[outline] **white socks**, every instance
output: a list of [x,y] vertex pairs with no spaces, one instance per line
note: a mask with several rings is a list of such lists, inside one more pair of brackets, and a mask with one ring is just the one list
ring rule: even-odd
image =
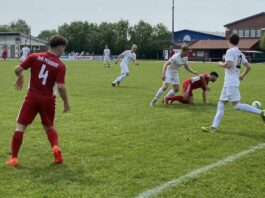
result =
[[127,76],[126,74],[122,74],[114,81],[112,82],[116,84],[118,82],[120,82],[124,80]]
[[234,106],[235,111],[236,110],[240,110],[256,114],[260,115],[262,112],[262,111],[249,105],[245,104],[240,104],[240,103]]
[[174,89],[173,89],[169,91],[167,95],[167,96],[171,97],[169,96],[175,96],[176,92],[175,93]]
[[[219,125],[224,114],[225,106],[225,104],[224,103],[219,101],[217,109],[217,112],[212,125],[213,128],[217,128]],[[259,115],[262,113],[262,110],[260,110],[251,106],[246,104],[241,104],[239,103],[234,106],[235,111],[236,110],[240,110],[248,112]]]
[[217,113],[216,114],[213,122],[212,125],[213,128],[217,128],[219,125],[224,114],[225,106],[225,104],[224,103],[219,101],[217,109]]
[[155,100],[159,100],[158,99],[164,92],[163,88],[160,88],[157,92],[154,98]]

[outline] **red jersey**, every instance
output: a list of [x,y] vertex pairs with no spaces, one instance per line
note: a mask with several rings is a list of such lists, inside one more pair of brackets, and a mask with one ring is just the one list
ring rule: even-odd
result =
[[51,96],[55,95],[54,88],[55,84],[58,83],[64,84],[65,83],[65,79],[66,67],[61,61],[58,57],[48,52],[44,52],[42,53],[34,53],[28,56],[20,65],[23,69],[27,70],[27,69],[31,68],[31,74],[29,88],[29,92],[33,92],[42,95]]
[[203,74],[200,76],[193,77],[189,79],[184,81],[185,84],[185,82],[191,85],[191,89],[194,90],[194,89],[203,88],[201,89],[206,90],[200,78],[202,76],[204,77],[207,85],[208,85],[210,78],[209,80],[209,75],[207,74]]

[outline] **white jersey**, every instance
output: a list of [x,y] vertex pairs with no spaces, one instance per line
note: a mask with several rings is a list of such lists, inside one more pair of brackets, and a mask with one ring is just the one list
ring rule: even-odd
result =
[[130,50],[127,50],[122,53],[122,54],[124,57],[122,60],[120,65],[126,65],[128,66],[130,61],[136,61],[136,54],[134,53]]
[[21,51],[22,51],[22,56],[25,57],[29,55],[30,51],[31,50],[27,47],[23,47]]
[[237,88],[240,84],[240,80],[239,80],[241,65],[246,63],[248,62],[245,56],[238,48],[239,47],[235,47],[228,49],[225,56],[225,62],[229,61],[233,62],[233,67],[231,68],[225,68],[225,74],[224,87],[236,86]]
[[176,74],[178,73],[180,68],[185,65],[188,65],[188,58],[187,56],[182,58],[180,55],[180,53],[178,53],[174,55],[169,59],[169,61],[171,64],[167,67],[167,71],[171,72],[172,74]]
[[104,56],[108,56],[109,57],[111,53],[110,49],[104,49],[104,53],[103,51]]

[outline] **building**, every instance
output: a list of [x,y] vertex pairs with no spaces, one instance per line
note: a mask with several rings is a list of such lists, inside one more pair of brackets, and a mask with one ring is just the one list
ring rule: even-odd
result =
[[31,36],[20,33],[8,32],[0,32],[0,52],[1,52],[3,47],[6,47],[7,49],[8,54],[7,55],[8,58],[18,58],[20,55],[20,53],[19,53],[23,46],[26,44],[30,47],[32,51],[43,51],[47,50],[47,47],[48,41],[44,40]]
[[262,12],[255,15],[245,18],[242,19],[225,25],[224,26],[226,29],[226,38],[227,40],[230,34],[235,33],[242,39],[260,39],[263,32],[264,34],[265,30],[265,12]]
[[195,41],[204,40],[225,40],[224,33],[216,32],[204,32],[191,30],[185,29],[183,30],[174,32],[174,42],[177,47],[178,48],[179,48],[185,43],[191,44],[197,42]]
[[[174,47],[176,52],[178,52],[182,45],[185,44],[191,45],[197,42],[197,41],[206,40],[225,40],[225,33],[223,32],[204,32],[186,29],[185,29],[183,30],[182,30],[174,32],[174,42],[175,46]],[[165,50],[164,48],[163,55],[164,59],[168,59],[169,49],[170,48],[166,48]]]
[[259,45],[262,34],[265,33],[265,11],[260,13],[225,25],[223,26],[226,28],[225,35],[225,40],[219,41],[221,40],[200,40],[194,43],[190,46],[193,51],[192,55],[190,59],[193,60],[217,61],[221,60],[227,49],[229,48],[228,39],[231,34],[234,33],[238,34],[241,38],[239,46],[241,50],[249,53],[251,58],[255,58],[252,52],[260,51]]

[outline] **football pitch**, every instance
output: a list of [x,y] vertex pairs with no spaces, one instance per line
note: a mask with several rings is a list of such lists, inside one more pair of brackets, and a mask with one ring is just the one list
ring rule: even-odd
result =
[[[217,103],[223,83],[224,71],[213,63],[189,63],[192,67],[200,73],[209,72],[215,70],[221,75],[216,83],[210,85],[211,90],[208,94],[209,104],[203,104],[200,90],[194,91],[195,105],[174,104],[166,109],[159,101],[154,109],[149,107],[150,102],[162,82],[160,78],[163,61],[140,61],[140,67],[130,65],[130,76],[118,87],[112,88],[111,83],[120,73],[119,66],[112,64],[112,68],[103,68],[102,62],[89,62],[85,61],[67,62],[67,84],[71,107],[71,113],[66,115],[62,114],[62,102],[58,97],[57,104],[56,127],[59,133],[59,140],[64,156],[64,164],[58,166],[54,165],[50,146],[38,118],[34,122],[27,131],[19,155],[19,164],[18,168],[6,167],[4,163],[8,157],[11,139],[15,126],[16,117],[26,92],[26,85],[21,92],[14,91],[13,83],[16,79],[12,69],[19,63],[16,61],[0,61],[0,70],[0,197],[7,198],[11,197],[76,198],[127,198],[136,197],[151,189],[155,193],[149,197],[178,198],[228,198],[265,198],[265,149],[257,149],[250,153],[194,176],[159,191],[158,187],[168,182],[182,177],[194,171],[223,160],[228,157],[250,149],[265,142],[265,127],[258,116],[233,110],[232,105],[228,104],[218,133],[210,134],[201,132],[201,127],[210,125],[215,114]],[[251,104],[254,100],[258,100],[265,104],[264,94],[265,90],[264,84],[265,64],[256,64],[241,86],[242,102]],[[192,75],[182,68],[180,73],[180,77],[182,81]],[[28,71],[24,78],[28,83]]]

